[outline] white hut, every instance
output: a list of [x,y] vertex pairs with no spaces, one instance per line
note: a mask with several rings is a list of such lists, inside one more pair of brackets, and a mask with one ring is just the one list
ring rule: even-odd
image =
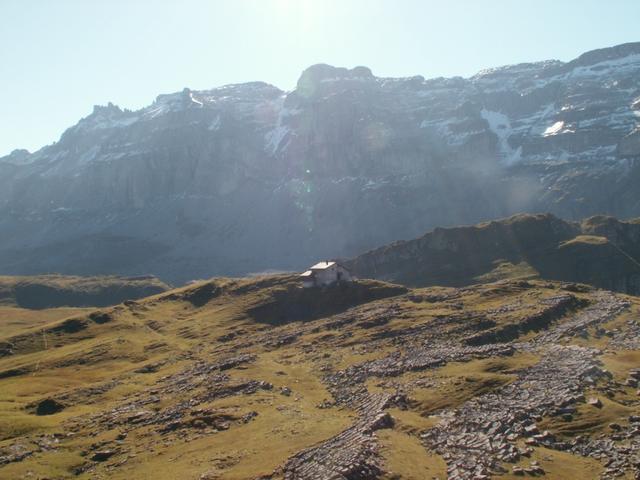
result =
[[351,282],[353,277],[347,268],[334,261],[329,261],[325,262],[320,262],[314,265],[308,270],[300,275],[304,288],[329,285],[342,282]]

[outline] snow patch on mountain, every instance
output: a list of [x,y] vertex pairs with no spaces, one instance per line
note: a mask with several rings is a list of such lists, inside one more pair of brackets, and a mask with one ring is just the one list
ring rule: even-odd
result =
[[640,54],[632,54],[617,59],[607,60],[586,66],[577,67],[571,71],[570,75],[573,77],[586,76],[606,76],[614,68],[618,74],[630,69],[637,69],[640,65]]
[[565,123],[564,121],[557,121],[552,125],[545,129],[544,133],[543,131],[543,136],[547,137],[548,136],[555,135],[561,132],[563,127]]
[[505,165],[509,166],[514,164],[520,160],[522,151],[521,146],[514,150],[510,145],[508,140],[512,133],[512,128],[508,116],[500,112],[493,111],[483,108],[481,111],[481,116],[489,125],[490,130],[497,136],[498,142],[498,150],[502,161]]
[[[274,128],[270,130],[264,135],[265,142],[265,150],[268,154],[273,155],[278,151],[287,147],[290,141],[290,135],[295,134],[287,124],[290,118],[295,116],[302,112],[302,109],[289,108],[285,107],[284,104],[287,95],[283,95],[274,103],[274,107],[277,109],[278,113],[276,124]],[[288,141],[285,144],[281,146],[286,137]]]
[[86,132],[110,129],[125,128],[135,123],[139,120],[139,116],[130,111],[121,109],[110,102],[107,106],[103,106],[95,105],[92,114],[80,120],[72,130],[79,132]]
[[193,92],[189,92],[189,97],[192,103],[193,103],[199,106],[199,107],[203,107],[204,106],[203,102],[202,102],[194,97]]
[[290,132],[291,131],[287,126],[279,125],[265,134],[266,148],[265,146],[267,152],[272,155],[278,151],[280,145]]
[[216,131],[220,129],[221,122],[220,115],[217,115],[211,122],[207,128],[210,131]]

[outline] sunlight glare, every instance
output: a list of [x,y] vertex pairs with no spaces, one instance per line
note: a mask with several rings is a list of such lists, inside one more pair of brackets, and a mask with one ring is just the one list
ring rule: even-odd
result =
[[317,22],[322,9],[321,2],[310,0],[273,0],[274,12],[280,22],[303,31],[308,30]]

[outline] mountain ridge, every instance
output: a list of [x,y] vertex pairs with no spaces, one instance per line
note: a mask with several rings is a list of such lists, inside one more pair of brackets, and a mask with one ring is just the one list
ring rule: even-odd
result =
[[[451,77],[444,77],[440,76],[430,77],[426,80],[433,80],[452,78],[470,79],[507,70],[525,68],[583,66],[596,64],[608,60],[612,60],[634,54],[640,54],[640,42],[630,42],[622,44],[591,50],[580,55],[574,59],[566,62],[555,59],[509,64],[483,69],[468,77],[457,76]],[[102,111],[114,110],[124,115],[142,111],[163,100],[182,94],[195,92],[200,94],[229,88],[256,85],[273,88],[282,93],[288,92],[272,84],[260,81],[248,81],[248,82],[224,84],[220,86],[202,90],[196,90],[186,87],[180,92],[167,93],[158,95],[152,104],[138,109],[123,108],[109,101],[106,105],[94,104],[92,113],[81,119],[78,123]],[[374,78],[371,69],[365,66],[356,66],[351,69],[344,67],[337,67],[323,63],[319,63],[309,66],[304,70],[296,83],[299,87],[309,72],[321,70],[329,74],[341,74],[337,78]],[[0,161],[9,162],[14,154],[24,155],[33,153],[27,150],[18,148],[4,156],[0,157]],[[383,79],[394,80],[405,80],[418,79],[425,80],[423,75],[417,74],[404,77],[378,77]]]
[[601,216],[592,217],[581,222],[567,222],[549,214],[520,214],[508,218],[474,225],[435,229],[414,240],[396,242],[367,252],[344,263],[358,275],[420,287],[437,285],[458,286],[510,278],[538,278],[591,284],[598,287],[636,295],[640,294],[640,223],[638,219],[624,222],[611,217]]
[[[379,78],[364,66],[349,70],[317,64],[304,71],[295,90],[286,92],[262,82],[159,95],[153,104],[133,112],[111,105],[95,108],[93,113],[64,132],[59,141],[32,154],[19,150],[0,161],[0,232],[6,240],[0,248],[0,271],[10,274],[34,274],[49,270],[70,274],[153,274],[173,282],[224,274],[237,275],[268,270],[301,269],[318,258],[347,257],[400,238],[414,238],[432,227],[469,224],[522,212],[548,211],[571,221],[602,213],[624,218],[640,215],[640,194],[635,186],[640,179],[640,99],[638,42],[590,52],[568,63],[542,62],[484,71],[470,78]],[[42,253],[55,246],[56,256]],[[112,264],[116,251],[122,260]]]

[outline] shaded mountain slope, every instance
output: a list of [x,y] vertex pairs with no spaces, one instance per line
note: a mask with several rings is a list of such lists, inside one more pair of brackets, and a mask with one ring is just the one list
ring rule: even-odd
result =
[[37,309],[61,307],[100,307],[118,304],[126,300],[133,300],[169,290],[169,286],[154,277],[79,277],[56,275],[42,275],[38,276],[0,276],[0,305],[13,306],[30,309]]
[[176,283],[218,275],[238,275],[269,270],[300,270],[319,258],[351,256],[398,239],[411,239],[434,227],[476,223],[521,212],[549,211],[572,221],[602,212],[622,218],[640,216],[640,128],[640,42],[585,53],[572,62],[546,61],[488,69],[468,78],[380,78],[364,67],[349,69],[316,64],[303,71],[295,89],[285,92],[262,81],[159,95],[151,105],[132,112],[113,105],[101,106],[64,132],[59,141],[33,153],[21,150],[0,159],[0,271],[7,274],[36,274],[52,271],[77,275],[117,274],[126,275],[152,274]]
[[371,280],[322,289],[301,289],[297,277],[283,275],[248,279],[214,279],[109,308],[90,311],[0,335],[0,345],[11,345],[0,358],[0,478],[115,479],[143,478],[199,480],[226,479],[335,479],[518,478],[523,471],[553,480],[609,478],[634,475],[640,423],[640,402],[634,388],[640,354],[640,305],[637,298],[547,281],[506,281],[470,287],[409,289]]
[[365,277],[378,278],[415,286],[439,285],[457,286],[512,277],[532,278],[536,277],[593,284],[598,287],[640,295],[640,225],[637,221],[623,222],[611,217],[593,217],[581,223],[564,221],[550,214],[522,214],[505,219],[471,226],[436,229],[415,240],[398,242],[370,251],[346,263],[356,274]]

